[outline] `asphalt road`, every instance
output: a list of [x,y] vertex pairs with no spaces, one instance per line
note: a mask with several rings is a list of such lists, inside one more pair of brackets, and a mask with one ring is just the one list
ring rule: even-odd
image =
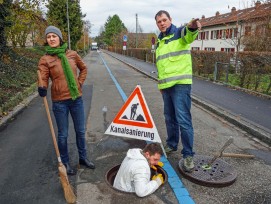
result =
[[[39,97],[37,97],[14,118],[0,130],[0,204],[39,204],[61,204],[66,203],[63,195],[63,191],[58,176],[57,159],[53,145],[50,131],[44,106],[43,105],[43,100]],[[75,169],[78,162],[78,155],[76,151],[75,137],[72,123],[70,126],[69,147],[72,167],[73,165]],[[85,106],[86,118],[90,109],[92,87],[87,85],[83,87]],[[76,176],[71,176],[70,181],[73,186],[75,186]],[[49,100],[50,96],[47,96],[50,108],[51,110],[51,101]],[[50,113],[54,122],[53,112]],[[55,126],[55,133],[56,131],[56,124]]]
[[[144,141],[104,135],[105,130],[123,104],[123,100],[117,90],[115,85],[98,53],[94,50],[84,58],[89,70],[86,82],[83,86],[85,110],[87,121],[87,141],[89,157],[97,165],[95,170],[79,168],[77,175],[69,177],[70,183],[76,188],[79,203],[85,204],[106,203],[118,204],[135,203],[165,203],[174,204],[178,202],[168,182],[151,196],[140,199],[134,195],[116,192],[105,181],[105,173],[111,168],[121,162],[129,148],[140,147],[145,145]],[[62,188],[58,177],[57,162],[44,107],[41,98],[37,97],[4,127],[0,131],[0,203],[16,204],[57,203],[66,203],[63,194]],[[234,143],[227,148],[227,152],[238,153],[250,153],[256,155],[255,159],[222,158],[227,162],[238,172],[237,180],[230,186],[222,188],[205,187],[194,183],[184,178],[178,171],[178,163],[182,157],[179,151],[169,156],[168,161],[175,170],[178,177],[183,184],[182,188],[187,189],[185,196],[190,196],[197,204],[240,203],[262,203],[267,204],[271,202],[271,182],[270,177],[271,167],[269,146],[256,140],[252,135],[250,135],[197,105],[193,103],[192,112],[195,134],[195,150],[198,155],[211,155],[221,147],[230,135],[234,137]],[[166,132],[162,110],[163,102],[160,94],[154,81],[107,55],[100,53],[127,97],[138,83],[140,84],[162,141],[165,142]],[[72,122],[70,126],[69,149],[72,167],[77,167],[78,157],[75,145]],[[105,105],[108,109],[106,116],[102,110]]]
[[[221,148],[230,135],[234,137],[234,143],[228,147],[226,152],[235,153],[242,153],[246,154],[250,153],[256,155],[255,159],[222,158],[227,162],[236,170],[238,175],[237,180],[234,184],[223,188],[215,188],[198,185],[184,178],[178,171],[178,164],[181,158],[180,150],[182,148],[180,143],[179,150],[175,154],[169,155],[168,161],[183,184],[179,188],[179,194],[174,194],[174,186],[175,180],[170,179],[172,183],[167,183],[153,194],[145,198],[139,198],[134,195],[121,193],[109,187],[105,180],[105,175],[108,170],[121,162],[129,148],[140,147],[144,146],[142,141],[130,139],[104,134],[107,127],[112,121],[124,103],[123,98],[120,96],[124,94],[128,97],[134,89],[136,85],[141,85],[144,94],[161,139],[164,145],[166,138],[166,132],[162,108],[163,104],[160,92],[157,89],[156,82],[136,71],[126,65],[104,53],[92,52],[87,58],[91,58],[89,66],[90,68],[90,75],[87,83],[93,84],[93,95],[91,108],[88,121],[87,132],[87,140],[90,147],[90,154],[97,167],[94,171],[90,170],[85,170],[80,172],[77,182],[78,202],[86,204],[110,203],[114,204],[139,203],[165,203],[169,204],[186,203],[208,204],[251,203],[267,203],[271,202],[270,185],[270,180],[269,175],[271,171],[270,164],[270,147],[258,141],[250,135],[212,113],[205,110],[196,104],[193,104],[192,111],[193,121],[195,132],[195,150],[197,155],[212,155]],[[108,110],[105,118],[102,110],[105,105]],[[192,198],[195,202],[185,202],[188,196]],[[116,91],[120,88],[124,93]],[[114,82],[118,81],[118,87]],[[115,79],[110,78],[112,74]],[[176,197],[180,198],[179,203]]]

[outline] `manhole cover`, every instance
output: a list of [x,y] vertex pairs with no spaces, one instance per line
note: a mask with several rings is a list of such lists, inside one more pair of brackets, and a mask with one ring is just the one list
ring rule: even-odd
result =
[[[130,192],[127,192],[121,191],[113,187],[114,181],[115,178],[118,171],[120,167],[120,165],[121,164],[117,165],[113,167],[109,170],[106,172],[105,179],[106,183],[115,190],[120,191],[118,192],[128,193]],[[163,176],[165,182],[164,183],[164,184],[162,184],[159,188],[166,183],[168,179],[168,178],[167,174],[164,169],[159,166],[155,166],[157,167],[157,173],[161,173]],[[153,176],[155,172],[151,169],[151,177]]]
[[184,160],[182,158],[179,162],[179,170],[182,175],[189,180],[200,185],[208,186],[213,187],[224,187],[232,184],[236,180],[237,174],[235,170],[227,163],[221,159],[218,158],[208,169],[207,163],[214,157],[199,155],[194,155],[194,159],[195,167],[194,171],[190,173],[186,172],[183,168],[183,164]]

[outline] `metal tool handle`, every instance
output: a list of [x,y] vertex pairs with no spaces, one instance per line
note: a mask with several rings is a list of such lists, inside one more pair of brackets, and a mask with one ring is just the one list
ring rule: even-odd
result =
[[208,164],[208,166],[211,166],[216,159],[222,156],[223,151],[231,144],[233,143],[233,137],[231,136],[228,140],[218,152],[218,154],[217,152],[213,158],[212,158]]

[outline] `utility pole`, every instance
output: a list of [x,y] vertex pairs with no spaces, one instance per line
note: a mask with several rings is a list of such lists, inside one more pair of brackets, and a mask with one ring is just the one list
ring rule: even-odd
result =
[[70,32],[69,17],[69,8],[68,1],[70,0],[67,0],[66,3],[67,13],[66,11],[67,19],[68,33],[68,48],[71,49],[70,36]]
[[84,44],[84,54],[86,49],[85,42],[85,35],[86,31],[85,24],[83,24],[83,30],[84,40],[83,38]]
[[136,13],[136,47],[137,49],[138,41],[138,16]]

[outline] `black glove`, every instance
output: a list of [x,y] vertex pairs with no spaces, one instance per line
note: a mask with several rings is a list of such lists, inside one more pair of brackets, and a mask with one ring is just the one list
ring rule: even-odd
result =
[[47,94],[47,89],[44,87],[38,87],[38,91],[40,96],[43,97],[45,97]]

